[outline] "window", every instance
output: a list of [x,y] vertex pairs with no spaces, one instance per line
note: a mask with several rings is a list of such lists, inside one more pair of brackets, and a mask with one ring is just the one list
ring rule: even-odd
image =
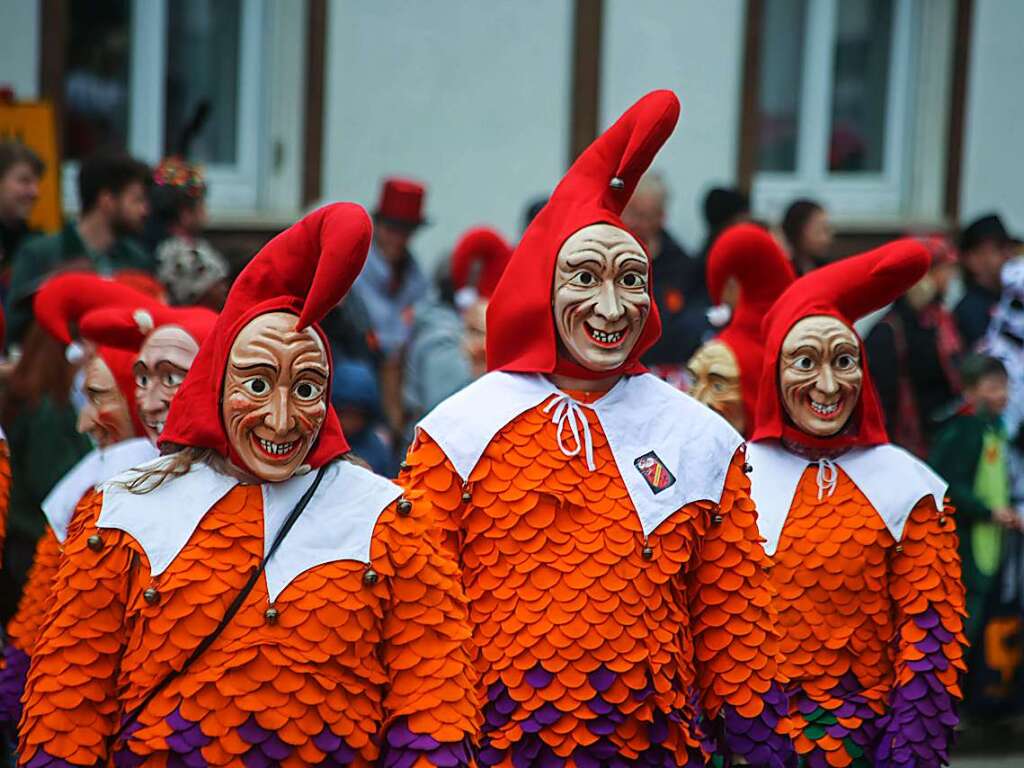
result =
[[65,208],[77,207],[74,182],[78,160],[100,147],[121,147],[151,164],[168,154],[182,153],[205,166],[212,209],[255,209],[259,203],[259,145],[261,120],[261,42],[265,0],[95,0],[89,3],[68,2],[69,31],[66,54],[64,141],[66,160],[64,178]]
[[761,31],[757,151],[757,171],[754,181],[754,202],[758,212],[776,218],[795,196],[816,197],[841,216],[891,216],[901,213],[906,160],[904,131],[910,94],[911,51],[910,40],[912,0],[765,0]]

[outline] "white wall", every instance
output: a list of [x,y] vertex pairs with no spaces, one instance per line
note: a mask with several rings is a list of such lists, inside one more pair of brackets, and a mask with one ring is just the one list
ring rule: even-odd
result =
[[323,184],[324,198],[356,200],[373,210],[381,177],[392,174],[411,176],[428,184],[426,211],[433,223],[417,235],[412,247],[422,262],[434,264],[464,229],[483,222],[498,227],[507,237],[518,237],[525,202],[552,189],[564,170],[567,159],[572,13],[570,0],[525,0],[425,2],[334,0],[329,7]]
[[12,85],[19,100],[33,100],[39,96],[39,69],[40,65],[39,42],[39,3],[32,0],[0,0],[0,85]]
[[682,111],[676,130],[652,165],[664,174],[672,192],[667,228],[691,250],[701,247],[705,233],[702,210],[704,193],[712,185],[735,183],[738,156],[745,3],[741,0],[605,0],[601,98],[602,129],[644,93],[657,88],[671,88],[681,99]]
[[1021,33],[1024,28],[1024,3],[1019,0],[976,0],[970,55],[964,159],[961,189],[961,219],[965,222],[978,215],[993,210],[1001,214],[1012,233],[1024,233],[1024,153],[1022,127],[1024,123],[1024,101],[1021,97],[1020,77],[1024,69],[1024,48],[1021,44]]

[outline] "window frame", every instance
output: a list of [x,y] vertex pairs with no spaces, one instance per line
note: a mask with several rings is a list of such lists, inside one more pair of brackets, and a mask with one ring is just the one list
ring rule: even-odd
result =
[[[211,211],[250,211],[259,209],[263,201],[263,164],[260,149],[264,128],[264,110],[265,32],[267,25],[267,0],[241,0],[241,23],[239,41],[239,81],[236,147],[238,156],[234,164],[205,163],[204,171],[209,188],[207,204]],[[163,157],[164,141],[165,89],[168,4],[171,0],[131,0],[131,46],[129,72],[129,113],[126,151],[151,164],[155,164]],[[78,161],[65,161],[61,167],[64,211],[78,211],[77,181]]]
[[918,10],[917,0],[893,0],[893,17],[887,92],[885,145],[881,172],[852,172],[832,173],[828,171],[828,134],[831,127],[835,31],[840,0],[808,0],[803,43],[804,55],[795,172],[769,172],[757,170],[757,146],[754,150],[751,191],[754,210],[759,215],[777,218],[795,197],[814,197],[841,218],[885,218],[899,215],[903,212],[910,175],[909,129],[911,121],[909,111],[914,92],[914,19]]

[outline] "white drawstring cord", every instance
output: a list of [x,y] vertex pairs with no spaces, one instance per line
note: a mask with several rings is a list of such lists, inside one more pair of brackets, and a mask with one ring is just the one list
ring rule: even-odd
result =
[[838,477],[838,468],[834,461],[828,458],[820,458],[818,462],[817,482],[818,488],[818,500],[822,500],[826,490],[829,497],[833,495],[836,489]]
[[[551,420],[556,426],[556,434],[558,446],[564,455],[571,457],[579,455],[582,448],[586,458],[588,469],[593,471],[595,467],[593,459],[593,445],[589,422],[583,409],[589,407],[579,403],[565,393],[558,393],[553,395],[543,410],[546,414],[554,409]],[[570,450],[564,445],[562,434],[567,423],[575,445],[574,449]]]

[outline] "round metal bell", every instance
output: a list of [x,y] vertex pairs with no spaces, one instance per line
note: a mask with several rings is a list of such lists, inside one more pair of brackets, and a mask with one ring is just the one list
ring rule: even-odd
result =
[[90,535],[87,540],[87,545],[89,549],[95,552],[99,552],[103,549],[104,543],[103,538],[97,534]]
[[400,499],[397,505],[397,512],[403,516],[407,516],[411,512],[412,508],[412,503],[404,498]]
[[364,584],[368,586],[373,586],[378,583],[379,579],[378,573],[371,568],[364,573],[363,580]]
[[642,551],[642,555],[645,560],[652,560],[654,556],[653,548],[649,546],[645,546]]
[[276,624],[279,616],[279,613],[277,609],[271,606],[265,611],[264,616],[265,620],[267,624],[272,625]]
[[160,593],[155,587],[148,587],[143,593],[143,597],[146,602],[151,605],[154,605],[158,603],[160,599]]

